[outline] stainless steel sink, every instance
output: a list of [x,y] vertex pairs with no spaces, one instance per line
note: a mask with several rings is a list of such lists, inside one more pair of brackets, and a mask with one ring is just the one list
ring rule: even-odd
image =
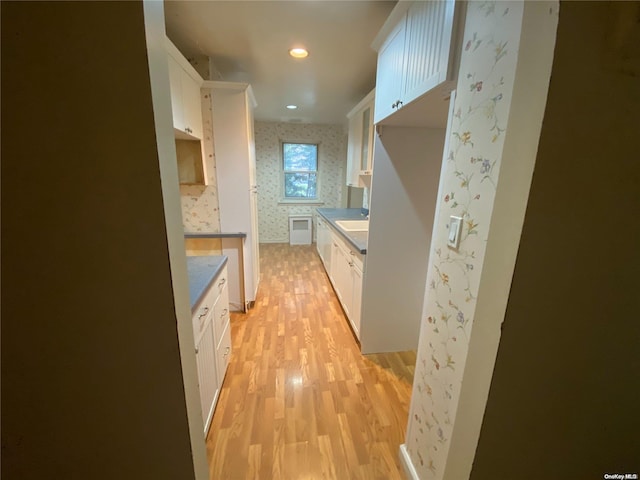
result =
[[337,220],[335,223],[345,231],[351,232],[354,231],[368,231],[369,225],[369,219],[364,219],[362,220]]

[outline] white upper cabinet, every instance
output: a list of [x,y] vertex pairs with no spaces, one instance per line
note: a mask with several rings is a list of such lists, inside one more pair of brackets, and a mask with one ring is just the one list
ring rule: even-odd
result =
[[200,89],[203,80],[172,43],[167,39],[167,46],[170,86],[174,129],[178,138],[190,139],[191,138],[202,139],[203,131]]
[[398,23],[385,42],[380,49],[378,55],[376,84],[377,90],[375,102],[375,123],[395,112],[398,102],[402,94],[402,82],[404,71],[404,56],[406,15]]
[[200,89],[200,84],[187,73],[183,69],[182,74],[182,95],[184,118],[184,126],[190,135],[199,139],[203,139],[203,132],[202,111]]
[[450,83],[452,88],[456,73],[457,45],[456,38],[456,4],[454,0],[428,1],[400,2],[387,21],[392,25],[385,25],[374,45],[379,45],[376,88],[375,123],[379,123],[388,117],[439,86]]
[[374,130],[373,121],[375,94],[375,90],[373,90],[348,113],[349,127],[347,159],[347,167],[346,182],[348,186],[360,187],[364,186],[361,180],[361,176],[368,176],[372,174],[373,164],[373,134]]
[[171,102],[172,108],[173,124],[175,129],[184,130],[184,124],[185,124],[182,104],[183,106],[182,91],[182,69],[176,60],[170,55],[168,55],[168,60],[170,84]]

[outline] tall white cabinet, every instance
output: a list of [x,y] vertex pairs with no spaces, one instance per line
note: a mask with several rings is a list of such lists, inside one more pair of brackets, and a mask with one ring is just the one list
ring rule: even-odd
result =
[[243,83],[205,81],[202,87],[211,93],[215,157],[218,188],[221,232],[243,232],[247,234],[243,244],[241,239],[222,239],[223,253],[229,257],[229,298],[232,308],[244,310],[255,302],[259,281],[259,250],[257,204],[256,163],[253,110],[256,105],[250,85]]

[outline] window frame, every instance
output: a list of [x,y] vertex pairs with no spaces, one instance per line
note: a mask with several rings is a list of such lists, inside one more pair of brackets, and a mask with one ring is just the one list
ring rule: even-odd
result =
[[[281,199],[279,203],[315,204],[322,204],[320,193],[320,142],[309,140],[280,140],[280,184],[281,182],[280,195]],[[286,144],[292,144],[311,145],[316,147],[316,170],[285,170],[285,155],[284,150]],[[315,174],[316,180],[315,197],[294,197],[286,195],[286,174],[304,173]]]

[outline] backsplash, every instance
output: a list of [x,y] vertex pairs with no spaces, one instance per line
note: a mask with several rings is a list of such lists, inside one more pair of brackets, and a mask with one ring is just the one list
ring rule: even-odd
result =
[[219,200],[217,190],[216,171],[213,139],[211,95],[209,89],[202,89],[201,94],[203,122],[203,139],[205,160],[209,185],[180,185],[183,225],[185,232],[190,233],[199,232],[216,233],[220,232]]
[[[440,203],[434,226],[435,233],[428,268],[426,304],[421,332],[406,442],[406,449],[420,479],[443,479],[458,405],[470,338],[476,310],[476,301],[494,203],[513,88],[523,14],[523,2],[469,2],[449,147],[442,182]],[[459,251],[447,248],[447,233],[450,214],[464,218]]]
[[[314,214],[317,207],[330,208],[340,208],[343,200],[343,192],[346,188],[345,179],[347,136],[341,125],[325,125],[266,122],[255,122],[256,157],[257,161],[258,206],[259,231],[260,241],[264,243],[285,243],[289,241],[288,218],[289,214]],[[319,193],[318,204],[282,204],[283,191],[281,142],[305,142],[318,144]],[[314,239],[315,237],[315,220],[314,222]]]

